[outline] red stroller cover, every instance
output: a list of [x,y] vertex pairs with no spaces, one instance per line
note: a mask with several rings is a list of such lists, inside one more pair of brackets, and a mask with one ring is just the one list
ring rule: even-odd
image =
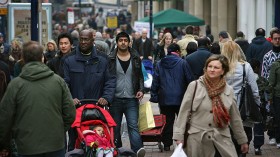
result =
[[111,116],[108,111],[96,105],[92,104],[86,104],[82,106],[77,109],[76,110],[76,116],[75,120],[72,125],[72,127],[80,127],[81,123],[82,115],[83,110],[86,109],[91,109],[95,108],[102,112],[102,113],[106,119],[108,127],[112,127],[116,126],[116,124],[114,120]]

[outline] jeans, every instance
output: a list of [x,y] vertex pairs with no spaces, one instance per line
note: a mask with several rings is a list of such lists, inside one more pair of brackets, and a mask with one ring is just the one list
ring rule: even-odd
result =
[[170,147],[173,143],[173,138],[172,140],[173,132],[173,128],[175,117],[175,115],[178,115],[180,108],[180,106],[159,106],[160,110],[160,113],[165,115],[166,117],[166,124],[164,128],[162,133],[162,137],[161,141],[163,142],[165,148],[166,147]]
[[121,131],[121,124],[123,116],[124,113],[126,118],[129,136],[131,148],[134,152],[137,152],[141,147],[142,149],[143,145],[141,137],[139,133],[138,125],[139,109],[139,103],[138,99],[134,98],[115,98],[113,101],[112,105],[109,110],[111,115],[115,121],[117,125],[114,129],[114,133],[115,139],[114,139],[116,147],[118,148],[122,147],[121,134],[120,129]]
[[20,155],[17,157],[64,157],[65,155],[65,149],[64,148],[57,151],[45,153],[33,155]]

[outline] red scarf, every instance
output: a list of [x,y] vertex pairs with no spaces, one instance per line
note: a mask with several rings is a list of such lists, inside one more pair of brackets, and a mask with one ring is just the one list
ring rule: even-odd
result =
[[223,128],[228,125],[228,124],[230,120],[230,116],[221,99],[220,94],[224,91],[226,84],[226,82],[224,78],[221,79],[217,84],[213,84],[207,75],[206,73],[203,77],[203,80],[206,86],[206,87],[208,94],[212,101],[213,120],[217,127],[222,128]]

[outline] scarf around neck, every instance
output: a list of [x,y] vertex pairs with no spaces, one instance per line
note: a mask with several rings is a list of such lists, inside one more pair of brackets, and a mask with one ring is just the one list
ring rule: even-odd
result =
[[207,74],[206,73],[203,77],[203,80],[206,86],[206,89],[210,98],[211,98],[212,102],[213,120],[217,127],[222,128],[226,127],[228,124],[230,120],[230,116],[221,99],[220,94],[224,91],[226,84],[225,78],[222,78],[217,84],[213,84]]

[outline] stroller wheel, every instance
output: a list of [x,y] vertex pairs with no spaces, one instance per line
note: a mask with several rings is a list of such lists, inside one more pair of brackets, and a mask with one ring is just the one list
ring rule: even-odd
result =
[[162,142],[158,142],[158,147],[160,150],[160,152],[163,152],[164,148],[162,144],[160,143]]

